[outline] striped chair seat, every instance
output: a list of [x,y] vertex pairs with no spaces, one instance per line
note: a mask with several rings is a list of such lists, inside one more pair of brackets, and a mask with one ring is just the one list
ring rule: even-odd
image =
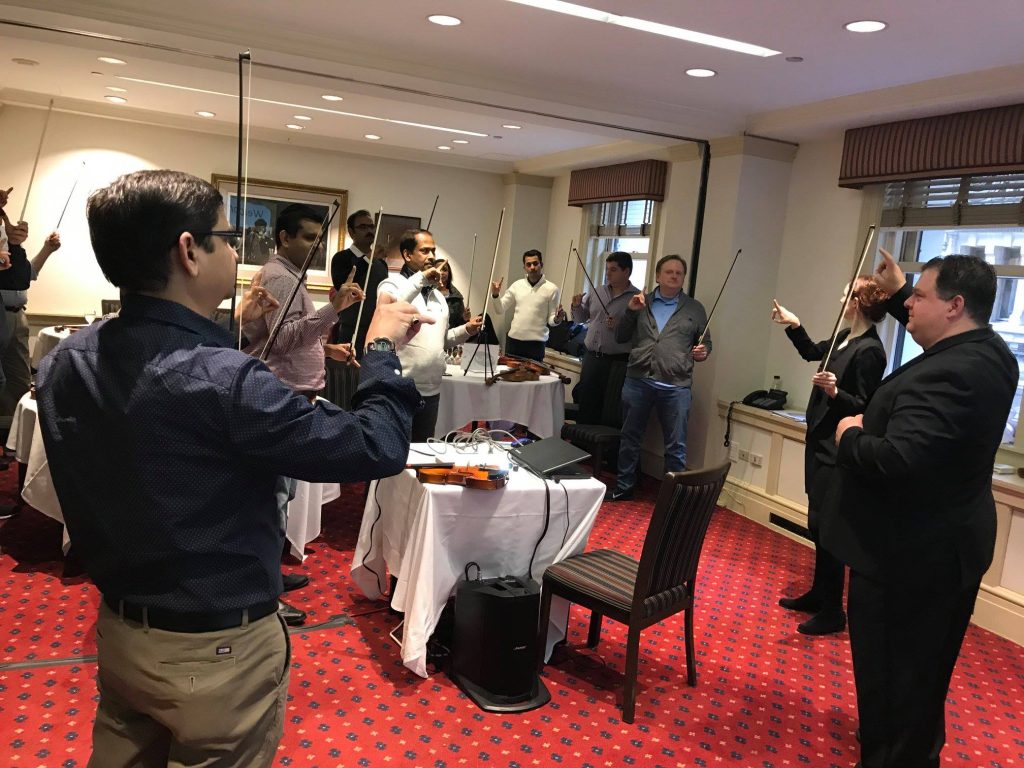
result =
[[574,590],[616,607],[627,614],[631,609],[635,583],[639,565],[637,561],[615,550],[602,549],[574,556],[551,566],[545,571],[544,581],[556,581]]

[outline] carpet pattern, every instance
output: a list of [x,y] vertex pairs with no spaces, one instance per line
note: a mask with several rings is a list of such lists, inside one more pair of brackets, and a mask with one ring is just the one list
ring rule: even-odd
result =
[[[441,673],[423,681],[404,668],[388,634],[398,620],[361,595],[348,576],[361,513],[362,486],[352,485],[324,511],[324,536],[312,545],[303,565],[286,565],[286,570],[308,573],[312,583],[287,598],[308,613],[310,626],[348,611],[356,624],[298,631],[293,637],[292,671],[285,734],[274,765],[328,768],[336,766],[508,766],[737,766],[771,768],[799,765],[848,768],[857,761],[855,698],[847,633],[812,640],[795,632],[800,616],[777,607],[779,594],[797,594],[806,587],[813,561],[811,550],[725,509],[715,514],[702,557],[695,618],[698,687],[687,686],[682,616],[652,626],[642,635],[636,723],[623,724],[617,704],[625,659],[623,626],[606,620],[598,649],[584,650],[589,613],[576,607],[571,614],[568,659],[544,672],[553,701],[539,710],[513,716],[482,713]],[[88,761],[96,699],[93,630],[99,596],[87,579],[62,577],[59,526],[29,508],[0,527],[0,745],[2,766],[81,768]],[[972,625],[953,680],[947,706],[948,739],[942,766],[1005,768],[1024,765],[1024,656],[1019,646]],[[590,540],[590,548],[610,547],[638,556],[654,497],[647,494],[632,503],[605,503]],[[13,494],[13,469],[0,474],[0,501]]]

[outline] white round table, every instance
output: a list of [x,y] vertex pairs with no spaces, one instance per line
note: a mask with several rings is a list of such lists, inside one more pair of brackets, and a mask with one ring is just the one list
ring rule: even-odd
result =
[[565,388],[561,380],[554,376],[544,374],[537,382],[514,382],[500,381],[488,386],[482,374],[465,374],[459,366],[449,366],[441,384],[438,417],[434,435],[440,437],[473,421],[505,420],[525,425],[532,433],[542,438],[559,435],[564,419]]
[[41,329],[37,335],[31,356],[31,364],[32,368],[37,369],[41,360],[48,354],[62,341],[70,336],[72,331],[69,328],[77,328],[83,326],[49,326]]

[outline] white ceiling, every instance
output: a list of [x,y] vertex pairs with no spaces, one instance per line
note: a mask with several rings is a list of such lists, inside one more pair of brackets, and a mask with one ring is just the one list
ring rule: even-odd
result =
[[[503,0],[309,0],[286,2],[279,0],[49,0],[45,3],[12,0],[0,8],[0,19],[85,30],[229,56],[249,47],[253,55],[252,97],[303,105],[303,109],[254,101],[250,117],[259,137],[403,156],[471,167],[508,170],[531,158],[530,169],[541,167],[536,158],[628,139],[672,143],[612,128],[557,119],[555,115],[677,135],[711,138],[748,131],[796,141],[851,126],[930,113],[1024,100],[1024,57],[1020,40],[1023,0],[990,0],[974,6],[950,0],[843,0],[699,0],[583,0],[594,7],[774,48],[783,54],[768,59],[740,54],[531,8]],[[232,132],[237,118],[237,76],[232,63],[0,24],[2,100],[41,103],[54,96],[58,107],[120,115],[149,122],[188,121],[199,129]],[[332,109],[487,134],[479,137],[310,110]],[[858,36],[842,29],[845,21],[882,18],[890,27],[879,33]],[[103,101],[109,85],[127,88],[128,104],[116,107]],[[446,29],[425,21],[432,12],[458,16],[464,24]],[[169,83],[228,95],[204,94],[129,81],[125,77]],[[301,133],[283,128],[297,113],[313,116]],[[690,66],[717,70],[715,78],[695,79],[682,74]],[[126,67],[99,63],[100,54],[126,59]],[[36,59],[38,67],[15,66],[13,57]],[[333,105],[319,98],[327,91],[346,98]],[[201,108],[218,113],[214,121],[193,117]],[[373,83],[411,89],[414,93],[376,88]],[[381,142],[367,142],[365,132],[383,136]],[[803,56],[803,63],[787,63],[785,56]],[[501,128],[505,122],[524,126],[518,131]],[[301,70],[284,72],[267,64]]]

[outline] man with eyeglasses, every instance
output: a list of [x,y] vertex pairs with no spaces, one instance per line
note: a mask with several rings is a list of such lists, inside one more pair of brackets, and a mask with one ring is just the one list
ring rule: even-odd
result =
[[[125,176],[90,196],[87,213],[93,250],[104,275],[123,292],[119,317],[95,323],[66,340],[42,362],[37,381],[40,423],[53,481],[72,542],[102,597],[96,624],[99,698],[90,764],[113,768],[146,765],[226,765],[262,768],[271,765],[283,728],[290,655],[288,633],[275,611],[282,587],[279,562],[284,540],[273,495],[279,475],[315,482],[346,482],[390,476],[402,470],[408,457],[408,433],[419,398],[412,383],[403,378],[395,348],[408,341],[429,318],[420,318],[414,308],[382,297],[370,326],[373,347],[363,357],[362,381],[351,412],[297,395],[262,363],[234,348],[233,337],[207,318],[234,289],[237,253],[228,243],[222,197],[210,183],[177,171],[142,171]],[[273,299],[245,296],[241,319],[250,323],[274,307]]]
[[[243,335],[248,341],[243,350],[255,356],[261,356],[280,313],[285,312],[279,333],[265,358],[268,366],[288,387],[312,401],[325,384],[325,354],[333,354],[337,360],[347,361],[352,358],[350,345],[328,345],[327,339],[338,318],[339,313],[362,298],[362,291],[353,284],[343,285],[323,308],[317,310],[303,281],[290,307],[284,307],[301,274],[301,269],[320,232],[321,222],[315,211],[305,205],[292,203],[277,215],[274,228],[277,253],[257,274],[263,288],[280,304],[280,308],[242,326]],[[295,497],[297,483],[294,478],[282,477],[278,493],[279,510],[282,520],[287,520],[288,503]],[[306,613],[282,600],[280,613],[290,625],[300,625],[305,621]],[[309,583],[309,577],[301,574],[282,574],[285,592],[301,589]]]

